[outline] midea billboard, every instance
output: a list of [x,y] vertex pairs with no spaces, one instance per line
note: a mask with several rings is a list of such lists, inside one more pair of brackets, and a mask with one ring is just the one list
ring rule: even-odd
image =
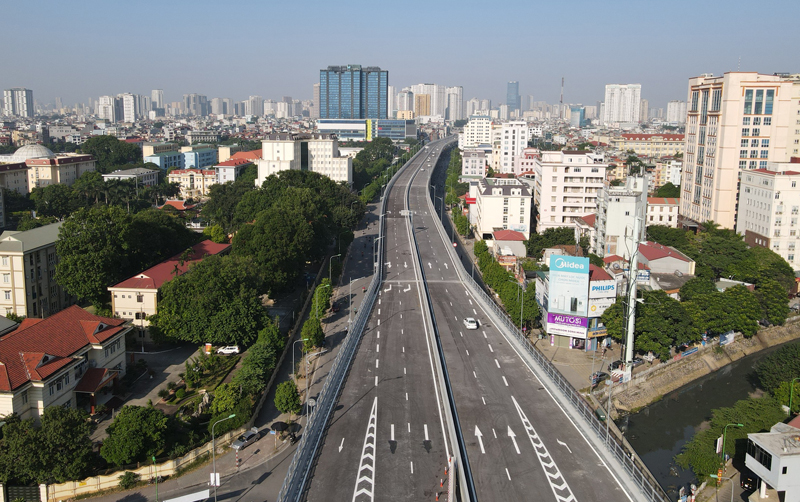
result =
[[550,260],[549,287],[549,313],[586,317],[588,312],[589,301],[589,259],[558,255],[551,255]]

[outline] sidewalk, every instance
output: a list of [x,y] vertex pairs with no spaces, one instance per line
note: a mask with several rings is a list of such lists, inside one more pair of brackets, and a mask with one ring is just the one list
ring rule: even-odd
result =
[[[221,477],[221,485],[218,489],[219,499],[256,500],[275,500],[285,478],[296,447],[269,434],[270,426],[277,421],[287,422],[293,418],[300,426],[301,435],[305,426],[305,416],[294,417],[278,412],[274,405],[275,390],[278,384],[291,378],[293,369],[292,351],[296,351],[294,362],[302,368],[302,355],[300,343],[294,344],[299,338],[299,329],[294,339],[289,341],[292,345],[281,366],[277,369],[278,375],[254,424],[262,432],[262,439],[239,453],[240,466],[236,467],[236,455],[228,448],[217,447],[216,459],[217,469]],[[309,395],[315,398],[320,391],[345,336],[350,302],[354,310],[359,307],[364,297],[361,288],[368,286],[372,278],[372,242],[378,229],[378,203],[369,204],[366,215],[355,231],[355,238],[343,263],[343,270],[339,284],[334,290],[333,301],[338,301],[340,308],[338,312],[323,319],[327,352],[312,358],[312,372]],[[159,484],[158,491],[159,501],[208,489],[209,476],[212,470],[210,462],[185,475]],[[108,502],[121,500],[141,502],[147,500],[156,500],[155,486],[149,485],[138,489],[92,498],[97,501]],[[305,378],[299,378],[297,383],[301,398],[305,399]],[[352,295],[350,298],[350,282],[352,278]]]

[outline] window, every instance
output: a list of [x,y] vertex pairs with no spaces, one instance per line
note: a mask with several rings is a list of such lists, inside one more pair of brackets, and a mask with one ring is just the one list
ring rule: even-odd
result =
[[760,153],[760,158],[768,158],[768,150],[761,150]]
[[5,292],[4,290],[4,299],[7,300],[11,300],[11,292],[10,290],[6,290]]
[[760,136],[760,128],[753,128],[752,132],[752,136]]
[[142,303],[143,301],[143,295],[141,294],[137,294],[136,298],[137,300],[137,302]]
[[748,140],[746,139],[742,139],[740,145],[740,147],[744,148],[748,147]]
[[2,265],[4,266],[8,266],[8,257],[4,256],[2,258]]
[[742,131],[742,136],[750,136],[750,132],[749,128],[743,128]]
[[767,470],[771,470],[771,465],[772,455],[766,451],[761,447],[753,442],[752,440],[748,440],[747,453],[758,462],[764,466]]
[[743,125],[750,125],[750,117],[744,117],[743,120]]
[[10,274],[3,274],[3,283],[10,283]]
[[771,125],[771,117],[764,117],[763,121],[763,125],[767,126]]
[[[766,90],[766,98],[764,108],[764,115],[772,115],[774,95],[775,91],[773,90]],[[767,118],[765,118],[765,126],[766,122]]]
[[744,114],[747,115],[752,114],[753,100],[753,89],[749,89],[745,91]]
[[754,125],[760,125],[761,123],[761,118],[759,117],[754,117],[752,123]]
[[769,146],[769,139],[762,139],[761,142],[761,147],[764,148],[770,147]]

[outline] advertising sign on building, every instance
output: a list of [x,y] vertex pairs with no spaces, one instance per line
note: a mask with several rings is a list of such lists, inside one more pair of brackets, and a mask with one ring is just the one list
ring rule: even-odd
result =
[[589,294],[589,298],[612,298],[616,297],[616,282],[613,280],[599,280],[597,281],[592,281],[590,287]]
[[560,335],[578,338],[586,338],[588,323],[588,319],[584,317],[548,312],[547,319],[547,333],[553,335]]
[[608,308],[615,302],[616,298],[598,298],[594,299],[589,299],[589,308],[588,317],[600,317],[605,311]]
[[586,317],[588,313],[589,301],[589,259],[560,255],[551,255],[550,260],[549,289],[549,313]]

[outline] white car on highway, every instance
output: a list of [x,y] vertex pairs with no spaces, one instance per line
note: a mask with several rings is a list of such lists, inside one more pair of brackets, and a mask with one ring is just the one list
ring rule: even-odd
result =
[[217,353],[220,354],[226,355],[239,354],[240,351],[238,346],[225,346],[227,347],[222,347],[217,350]]
[[469,317],[464,319],[464,324],[466,328],[470,330],[474,330],[478,329],[478,322],[473,318]]

